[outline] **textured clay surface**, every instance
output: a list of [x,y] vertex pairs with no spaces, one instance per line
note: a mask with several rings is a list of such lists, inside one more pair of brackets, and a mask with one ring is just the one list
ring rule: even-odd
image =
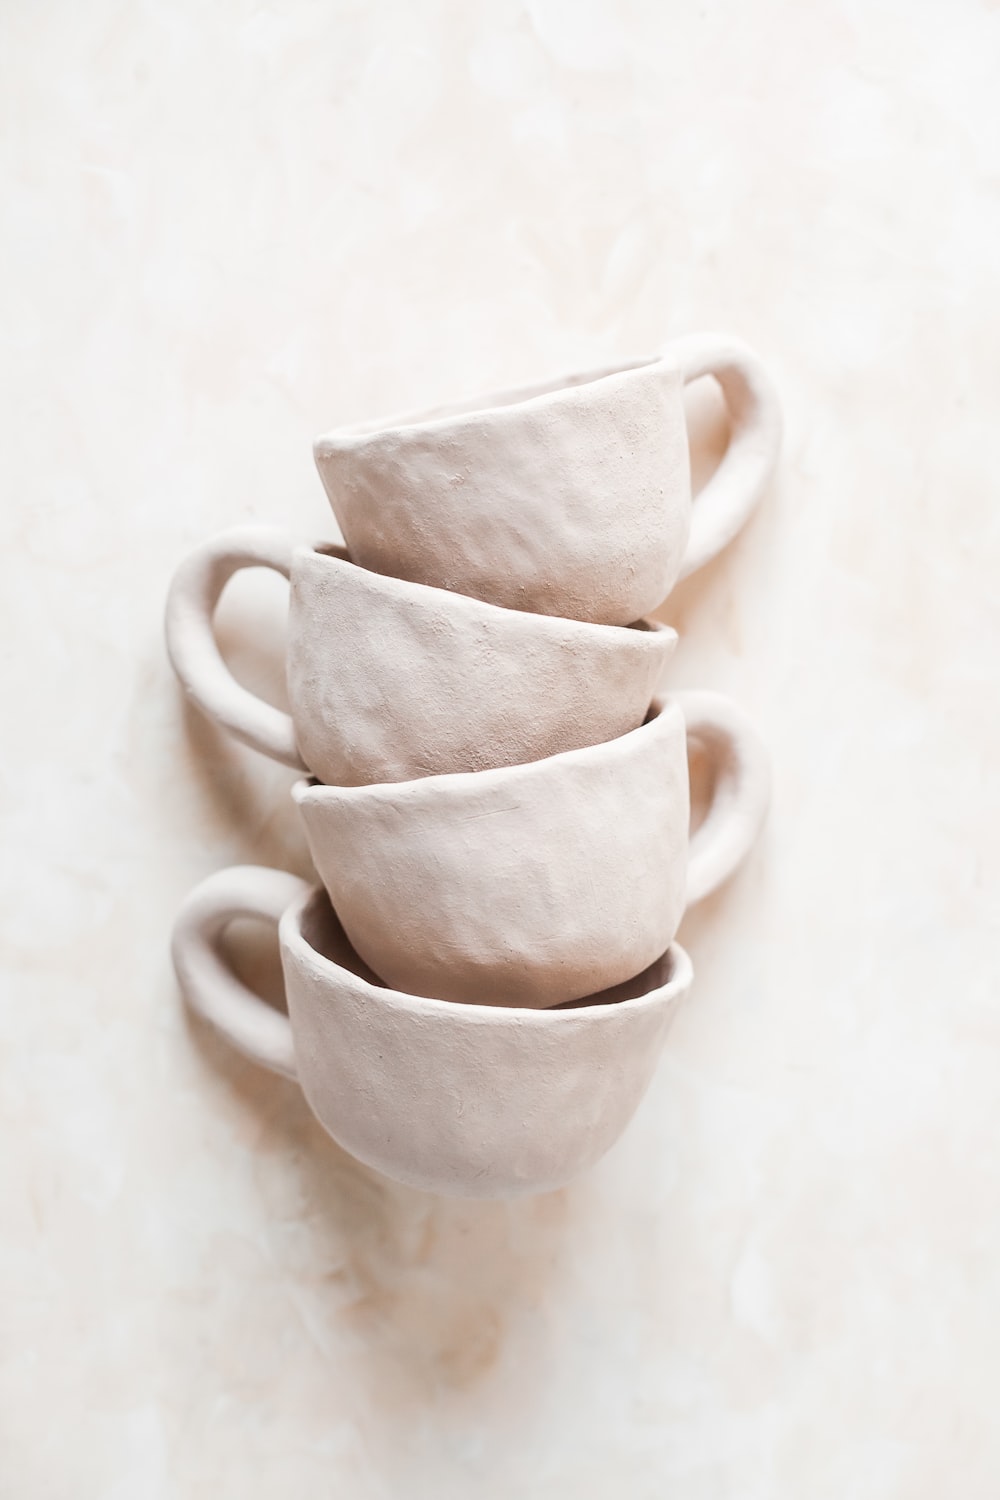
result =
[[[619,1138],[648,1086],[677,1006],[691,984],[691,961],[674,945],[629,985],[566,1011],[528,1011],[448,1004],[384,988],[352,950],[324,892],[271,869],[238,868],[211,875],[188,898],[175,924],[174,957],[187,1002],[247,1056],[297,1077],[315,1114],[333,1138],[360,1161],[401,1182],[433,1192],[474,1197],[511,1197],[560,1187],[595,1163]],[[279,925],[289,1019],[279,1016],[236,979],[219,952],[218,939],[227,922],[239,914],[277,918],[291,898]]]
[[[668,347],[663,358],[566,378],[547,387],[492,395],[471,409],[471,403],[382,425],[333,431],[313,443],[317,467],[353,559],[374,571],[434,585],[517,609],[625,625],[659,605],[679,577],[726,545],[752,511],[773,468],[781,433],[778,407],[770,382],[755,356],[732,340],[698,334]],[[730,407],[733,431],[728,453],[699,500],[695,558],[685,567],[691,520],[690,468],[682,391],[686,380],[716,373]]]
[[448,1000],[537,1007],[555,1005],[620,982],[646,967],[672,940],[684,909],[689,811],[685,727],[680,710],[671,706],[649,724],[608,744],[500,770],[363,788],[338,788],[301,783],[295,788],[314,862],[354,948],[394,988]]
[[[175,573],[167,607],[166,638],[173,667],[194,704],[246,744],[336,785],[359,785],[516,764],[616,738],[642,723],[677,636],[659,622],[639,621],[629,629],[509,610],[443,590],[384,576],[355,565],[335,546],[294,547],[288,535],[267,527],[240,527],[211,539],[186,558]],[[211,621],[223,588],[235,570],[264,565],[291,577],[286,672],[291,718],[236,682],[217,647]]]
[[[647,723],[616,740],[524,765],[385,785],[343,788],[299,782],[294,789],[314,862],[354,948],[389,985],[413,993],[480,1004],[544,1007],[565,1003],[627,979],[650,964],[671,943],[688,899],[701,899],[732,874],[757,839],[769,798],[768,758],[750,722],[721,694],[687,693],[654,702]],[[714,788],[707,815],[689,843],[688,731],[705,745],[714,764]]]
[[292,563],[287,672],[289,694],[301,756],[319,780],[339,785],[403,781],[430,775],[514,765],[616,738],[642,724],[677,636],[672,630],[642,622],[632,628],[597,625],[505,609],[451,593],[374,574],[335,555],[300,548]]

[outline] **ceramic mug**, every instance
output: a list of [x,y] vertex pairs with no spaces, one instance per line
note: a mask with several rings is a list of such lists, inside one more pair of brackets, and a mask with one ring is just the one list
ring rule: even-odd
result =
[[[189,895],[176,919],[171,950],[187,1002],[246,1056],[299,1082],[312,1109],[329,1134],[354,1157],[398,1181],[433,1192],[478,1197],[504,1197],[556,1189],[593,1164],[613,1145],[631,1118],[652,1076],[671,1020],[692,979],[690,960],[676,944],[633,982],[565,1012],[462,1007],[385,988],[352,951],[324,893],[283,872],[244,866],[212,874]],[[271,1009],[236,977],[219,950],[219,939],[229,920],[254,916],[277,923],[289,1015]]]
[[[623,626],[657,608],[676,582],[712,558],[737,534],[752,513],[775,465],[780,441],[780,409],[770,378],[755,354],[734,339],[706,334],[675,340],[659,355],[384,423],[333,430],[314,442],[316,465],[353,560],[374,571],[470,595],[505,607]],[[721,464],[692,507],[687,431],[682,395],[685,383],[712,374],[722,387],[731,417],[731,439]]]
[[[332,784],[357,785],[516,764],[615,738],[642,723],[678,636],[666,626],[644,620],[631,627],[605,626],[510,610],[457,594],[372,573],[348,560],[343,548],[322,544],[295,547],[287,533],[262,526],[230,530],[197,549],[180,566],[171,585],[165,618],[169,658],[192,701],[246,744]],[[255,565],[273,568],[291,580],[286,673],[291,717],[236,682],[218,651],[211,620],[222,589],[235,570]]]
[[[293,789],[316,867],[354,950],[393,988],[438,999],[534,1008],[555,1006],[627,980],[655,960],[672,942],[687,903],[701,899],[733,873],[759,834],[770,787],[766,754],[749,722],[727,699],[706,692],[655,701],[648,722],[613,741],[510,767],[364,787],[339,787],[300,782]],[[706,745],[715,763],[714,799],[702,824],[689,839],[688,733]]]

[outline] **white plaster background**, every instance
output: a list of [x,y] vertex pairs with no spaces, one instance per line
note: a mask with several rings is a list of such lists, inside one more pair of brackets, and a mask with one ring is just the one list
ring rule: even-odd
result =
[[[0,1494],[22,1500],[248,1500],[304,1494],[366,1500],[732,1500],[993,1500],[1000,1491],[1000,1006],[998,986],[1000,443],[1000,8],[971,1],[394,0],[393,4],[7,0],[0,11],[0,151],[3,779],[0,797],[0,932],[4,977],[0,1082]],[[620,1147],[579,1187],[514,1206],[452,1204],[386,1185],[329,1145],[291,1087],[244,1066],[182,1017],[165,951],[174,905],[199,875],[237,859],[306,866],[285,791],[292,778],[183,714],[161,647],[161,605],[172,566],[212,530],[254,516],[330,532],[309,439],[327,425],[653,348],[668,335],[705,327],[736,330],[768,357],[784,394],[788,435],[781,478],[745,538],[665,608],[686,633],[673,680],[731,690],[756,713],[775,751],[776,799],[765,843],[739,880],[684,929],[698,979],[648,1099]],[[277,687],[282,585],[244,578],[222,612],[242,672]],[[714,408],[698,402],[705,444],[719,437]]]

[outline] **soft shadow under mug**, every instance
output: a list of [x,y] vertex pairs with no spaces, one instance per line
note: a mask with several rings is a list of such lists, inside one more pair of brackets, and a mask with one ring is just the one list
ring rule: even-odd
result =
[[[757,356],[735,339],[704,333],[674,340],[659,355],[419,414],[332,431],[314,440],[314,460],[352,558],[367,569],[477,597],[510,608],[624,626],[658,607],[676,582],[713,558],[749,519],[773,470],[780,442],[780,409],[770,378]],[[707,374],[719,381],[728,407],[732,436],[720,466],[692,506],[687,430],[682,395],[684,384]]]
[[[229,530],[196,549],[179,567],[171,584],[166,613],[167,652],[191,701],[247,745],[332,784],[359,785],[516,764],[615,738],[642,723],[678,636],[672,629],[648,620],[629,627],[601,625],[511,610],[432,587],[383,576],[356,565],[336,545],[295,546],[287,533],[260,525]],[[236,682],[221,656],[212,631],[212,615],[226,582],[239,568],[269,566],[290,579],[286,675],[291,717]]]
[[[399,990],[449,1001],[528,1008],[552,1007],[625,981],[651,964],[672,943],[686,905],[703,898],[734,872],[757,838],[767,806],[770,766],[755,729],[730,700],[712,693],[686,693],[655,701],[646,724],[610,742],[504,768],[372,786],[337,787],[300,781],[293,789],[316,867],[354,950],[386,983]],[[689,839],[688,734],[705,745],[714,764],[715,782],[708,813]]]
[[[647,1088],[678,1004],[692,982],[690,959],[676,944],[631,983],[566,1011],[502,1010],[452,1004],[392,991],[381,984],[352,951],[324,892],[280,871],[240,866],[215,873],[189,894],[176,920],[171,949],[187,1003],[247,1057],[299,1082],[314,1113],[332,1138],[357,1159],[402,1183],[442,1194],[487,1198],[507,1197],[556,1189],[595,1163],[621,1135]],[[237,978],[220,950],[220,937],[230,920],[254,916],[277,923],[289,1015],[272,1009]]]

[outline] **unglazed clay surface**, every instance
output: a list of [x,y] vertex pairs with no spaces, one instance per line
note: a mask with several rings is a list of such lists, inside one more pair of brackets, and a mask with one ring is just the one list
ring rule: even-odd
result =
[[[325,434],[313,444],[317,467],[354,560],[373,570],[449,589],[513,608],[615,624],[628,624],[661,603],[681,573],[704,562],[728,542],[753,510],[775,465],[781,418],[769,378],[755,355],[731,339],[701,334],[670,345],[659,359],[600,370],[388,422]],[[684,568],[691,524],[689,455],[682,391],[685,380],[715,372],[730,403],[733,431],[729,451],[701,499],[699,532],[690,564]]]
[[[449,1004],[393,991],[382,985],[352,950],[324,892],[271,869],[243,868],[218,872],[191,893],[178,915],[173,942],[174,959],[188,1002],[245,1054],[277,1070],[296,1075],[314,1112],[335,1140],[355,1157],[396,1180],[436,1193],[484,1198],[552,1191],[594,1165],[619,1138],[649,1084],[677,1005],[692,982],[690,960],[676,944],[627,986],[595,996],[568,1011],[541,1012]],[[278,921],[289,1018],[284,1020],[240,984],[216,950],[220,933],[232,917],[255,915]]]
[[528,1007],[554,1006],[629,979],[665,952],[676,932],[690,891],[699,899],[730,875],[749,850],[761,826],[768,795],[767,759],[754,731],[733,706],[706,693],[686,699],[693,732],[706,731],[717,759],[714,805],[693,840],[688,870],[689,794],[685,714],[679,702],[654,702],[649,722],[612,742],[513,767],[378,786],[341,788],[302,782],[294,789],[315,863],[353,947],[380,977],[395,988],[444,1000]]
[[[334,0],[89,0],[0,8],[3,491],[0,500],[0,1491],[16,1500],[996,1500],[1000,1465],[1000,1010],[996,990],[1000,896],[1000,609],[998,9],[985,0],[661,3],[657,0],[385,0],[377,6]],[[786,414],[782,462],[759,511],[730,548],[674,592],[661,616],[680,631],[669,686],[715,686],[748,708],[774,757],[774,797],[763,838],[732,883],[686,916],[678,935],[697,971],[644,1100],[617,1146],[566,1190],[504,1203],[448,1199],[393,1184],[336,1148],[293,1083],[245,1061],[181,1005],[167,944],[179,903],[207,872],[242,863],[312,872],[288,771],[219,733],[185,703],[163,654],[162,605],[176,563],[205,537],[239,522],[279,520],[302,538],[336,534],[309,445],[328,426],[616,360],[702,326],[738,331],[772,369]],[[242,682],[282,703],[287,587],[258,569],[225,593],[216,618],[221,649]],[[726,416],[711,380],[686,388],[695,496],[727,443]],[[226,940],[243,974],[280,999],[273,935],[234,922]]]
[[[504,609],[456,594],[375,574],[348,561],[343,548],[294,547],[287,534],[264,527],[243,527],[207,542],[182,564],[172,583],[167,612],[167,641],[174,667],[194,703],[245,742],[332,784],[350,786],[512,765],[612,739],[641,725],[676,639],[675,631],[651,621],[628,628],[597,625]],[[286,675],[291,717],[239,686],[221,659],[210,622],[222,586],[236,567],[257,563],[291,576]]]

